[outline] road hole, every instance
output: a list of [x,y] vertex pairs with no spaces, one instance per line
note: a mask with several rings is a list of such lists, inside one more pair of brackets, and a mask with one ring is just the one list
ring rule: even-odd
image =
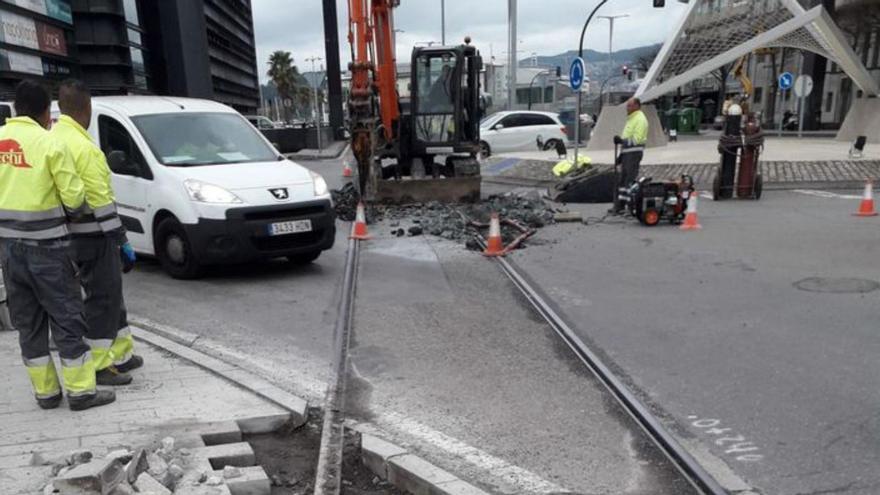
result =
[[812,277],[793,283],[794,287],[800,290],[811,292],[844,294],[849,293],[869,293],[880,289],[880,283],[871,280],[854,278],[838,278]]

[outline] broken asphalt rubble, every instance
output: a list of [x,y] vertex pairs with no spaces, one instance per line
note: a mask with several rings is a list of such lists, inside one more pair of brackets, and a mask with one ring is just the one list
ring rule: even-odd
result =
[[[568,212],[544,201],[537,190],[515,191],[502,195],[495,195],[475,204],[445,204],[438,202],[419,203],[403,205],[381,204],[371,204],[366,207],[367,224],[385,221],[390,228],[390,234],[397,237],[422,235],[427,234],[462,243],[470,249],[479,249],[475,237],[479,229],[470,223],[488,224],[491,213],[496,212],[504,219],[510,220],[530,229],[539,229],[556,222],[555,218],[558,214]],[[332,193],[337,215],[343,221],[353,221],[359,196],[353,184],[349,183]],[[506,244],[523,233],[509,225],[502,225],[502,238]]]

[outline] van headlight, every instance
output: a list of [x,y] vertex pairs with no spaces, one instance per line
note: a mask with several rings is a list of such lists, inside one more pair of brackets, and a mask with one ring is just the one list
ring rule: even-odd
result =
[[325,180],[322,176],[314,172],[309,171],[313,180],[314,192],[315,196],[325,196],[328,192],[328,186]]
[[241,199],[231,192],[221,187],[199,181],[198,180],[188,179],[183,182],[191,199],[196,202],[222,204],[238,204],[243,203]]

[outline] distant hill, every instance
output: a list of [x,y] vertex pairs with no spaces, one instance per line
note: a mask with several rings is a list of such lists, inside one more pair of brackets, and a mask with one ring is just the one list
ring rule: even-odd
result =
[[[616,67],[623,65],[633,65],[639,57],[654,54],[660,50],[663,44],[656,44],[621,50],[613,52],[614,63]],[[607,67],[608,53],[588,49],[584,50],[584,58],[588,68],[588,73],[592,73],[592,77],[597,78],[607,76]],[[559,66],[566,72],[573,59],[577,57],[577,50],[571,50],[561,54],[550,56],[537,56],[537,65],[543,67],[552,67]],[[529,57],[519,61],[519,67],[528,67],[533,66],[534,62],[533,58]]]

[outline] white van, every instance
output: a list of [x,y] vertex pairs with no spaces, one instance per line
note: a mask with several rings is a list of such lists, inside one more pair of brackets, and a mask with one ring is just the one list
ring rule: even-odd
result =
[[333,246],[335,235],[335,214],[326,182],[321,176],[285,158],[238,112],[220,103],[197,99],[145,96],[93,97],[93,114],[89,131],[105,154],[112,172],[119,213],[135,251],[157,257],[165,271],[175,278],[197,278],[205,265],[234,263],[287,256],[293,263],[308,263]]

